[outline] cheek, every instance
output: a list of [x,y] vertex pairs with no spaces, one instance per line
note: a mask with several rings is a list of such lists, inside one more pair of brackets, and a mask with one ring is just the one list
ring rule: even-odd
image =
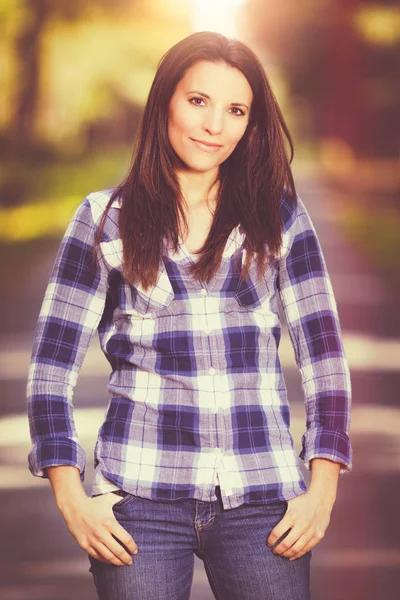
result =
[[176,135],[183,134],[187,134],[191,132],[196,126],[196,117],[190,109],[188,110],[185,105],[181,105],[179,110],[175,111],[170,117],[169,121],[171,129]]

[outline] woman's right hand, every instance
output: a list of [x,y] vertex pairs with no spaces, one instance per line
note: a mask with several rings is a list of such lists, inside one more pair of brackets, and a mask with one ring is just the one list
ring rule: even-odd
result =
[[81,548],[91,556],[102,562],[109,563],[120,566],[132,564],[132,558],[119,542],[115,539],[113,535],[125,545],[132,554],[136,554],[138,550],[136,543],[131,536],[118,522],[113,513],[112,506],[122,499],[112,491],[92,498],[85,496],[70,502],[65,503],[60,510],[70,532]]

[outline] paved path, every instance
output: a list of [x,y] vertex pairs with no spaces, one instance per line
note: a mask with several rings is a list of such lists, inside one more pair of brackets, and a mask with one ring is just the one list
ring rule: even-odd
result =
[[[352,437],[354,452],[353,473],[340,479],[339,492],[327,534],[314,551],[312,566],[312,600],[397,600],[400,587],[400,522],[397,509],[400,486],[400,412],[397,392],[400,382],[400,340],[393,335],[398,323],[389,331],[381,313],[391,306],[387,286],[362,257],[355,254],[337,227],[335,198],[322,183],[299,178],[298,189],[315,223],[326,257],[338,303],[346,348],[352,375],[353,397]],[[25,380],[30,348],[30,333],[3,337],[0,347],[0,500],[2,509],[0,519],[1,552],[0,571],[0,597],[9,600],[95,600],[95,593],[87,559],[67,530],[55,505],[49,483],[31,476],[27,468],[26,457],[30,447],[25,408]],[[90,491],[93,444],[107,404],[104,390],[108,372],[104,358],[92,347],[84,364],[75,395],[75,414],[80,439],[87,452],[88,466],[85,487]],[[301,386],[288,336],[284,335],[280,353],[285,373],[292,412],[291,430],[298,448],[305,421]],[[191,600],[213,600],[201,561],[196,558]]]

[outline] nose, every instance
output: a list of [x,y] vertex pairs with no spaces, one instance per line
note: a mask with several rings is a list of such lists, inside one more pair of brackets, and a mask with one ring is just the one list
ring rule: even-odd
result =
[[209,109],[206,113],[203,123],[203,129],[211,135],[215,135],[220,134],[223,130],[223,114],[221,110],[213,109]]

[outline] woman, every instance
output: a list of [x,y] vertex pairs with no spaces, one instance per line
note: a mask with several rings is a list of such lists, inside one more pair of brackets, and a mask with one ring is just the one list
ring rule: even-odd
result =
[[[72,535],[88,555],[99,599],[188,599],[192,580],[195,554],[202,559],[215,597],[223,600],[309,599],[311,549],[321,540],[329,523],[339,476],[351,470],[350,417],[350,380],[333,292],[315,229],[295,187],[290,168],[293,152],[292,140],[259,60],[246,45],[214,33],[193,33],[168,51],[159,65],[144,112],[130,173],[117,188],[89,194],[74,214],[59,249],[38,322],[28,383],[28,404],[33,447],[28,457],[32,474],[49,478],[60,510]],[[85,454],[76,437],[71,399],[78,372],[95,331],[112,369],[108,389],[111,396],[95,449],[95,472],[91,498],[84,491]],[[311,483],[307,490],[289,431],[289,405],[277,351],[281,334],[277,297],[281,299],[303,385],[307,420],[300,457],[311,471]],[[290,161],[285,152],[283,132],[292,148]]]

